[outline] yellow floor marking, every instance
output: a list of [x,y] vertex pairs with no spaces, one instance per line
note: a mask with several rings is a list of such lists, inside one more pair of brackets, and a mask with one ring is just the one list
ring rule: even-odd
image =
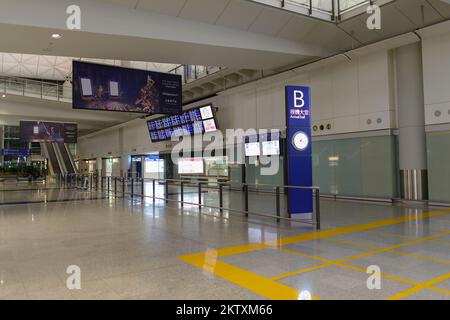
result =
[[450,246],[450,242],[445,240],[435,239],[431,239],[433,240],[429,240],[429,242],[443,245],[448,246]]
[[402,292],[396,294],[388,298],[387,300],[399,300],[418,292],[425,289],[429,289],[433,288],[433,286],[450,278],[450,273],[448,273],[428,281],[415,287],[406,290]]
[[415,215],[408,215],[396,218],[378,221],[352,226],[347,227],[343,227],[322,231],[306,234],[296,236],[277,239],[272,241],[266,242],[266,245],[276,247],[280,247],[289,244],[317,239],[326,238],[333,236],[345,234],[353,232],[357,232],[389,225],[393,225],[405,222],[433,217],[443,215],[450,213],[450,210],[439,210],[441,211],[427,212],[422,213]]
[[[331,265],[342,267],[344,268],[353,270],[367,274],[366,270],[363,268],[355,266],[349,265],[339,262],[339,260],[335,261],[322,258],[314,256],[308,255],[288,249],[280,248],[280,251],[282,251],[301,256],[327,263],[325,264],[327,265],[320,265],[323,267],[321,268]],[[419,283],[405,279],[393,276],[386,274],[381,274],[382,277],[392,280],[412,285],[419,285]],[[288,277],[285,275],[282,275],[272,278],[272,280],[277,280]]]
[[369,233],[381,236],[397,237],[407,239],[415,239],[416,237],[401,235],[393,233],[383,232],[371,230],[365,230],[362,232]]
[[[366,230],[362,232],[365,232],[383,236],[399,237],[407,239],[416,239],[416,237],[410,236],[398,235],[398,234],[382,232],[370,230]],[[427,240],[427,241],[431,242],[442,243],[440,244],[450,245],[450,242],[446,241],[447,240],[431,239],[433,240]],[[447,231],[449,229],[440,229],[432,228],[434,229],[428,228],[431,230],[438,231],[442,233],[443,232]]]
[[[178,258],[184,261],[200,268],[204,269],[205,263],[209,265],[210,269],[214,275],[221,277],[227,280],[265,297],[274,300],[297,300],[299,296],[300,291],[294,288],[282,284],[262,276],[260,276],[248,271],[217,260],[207,262],[208,258],[204,252],[200,254],[187,255]],[[316,297],[312,298],[316,300],[320,298]]]
[[[417,229],[417,227],[426,228],[427,230],[436,231],[442,232],[443,231],[447,230],[447,229],[430,227],[425,225],[418,225],[420,226],[414,225],[404,225],[407,227],[413,229]],[[438,219],[440,219],[439,217]]]
[[218,257],[223,257],[238,254],[264,249],[271,247],[275,248],[294,243],[319,239],[365,230],[388,225],[392,225],[414,220],[428,218],[442,215],[449,214],[450,210],[439,210],[441,211],[426,212],[416,215],[410,215],[397,218],[378,221],[347,227],[343,227],[322,231],[304,234],[296,236],[267,241],[264,243],[249,244],[230,247],[220,249],[216,249]]
[[327,264],[323,264],[307,268],[302,269],[287,273],[272,277],[271,280],[277,281],[289,277],[294,276],[305,273],[321,269],[327,267],[332,266],[332,264],[326,263]]
[[[410,236],[406,236],[390,233],[381,232],[370,230],[366,230],[362,232],[366,232],[383,236],[388,236],[399,237],[407,239],[415,239],[415,237]],[[430,240],[426,240],[426,241],[443,245],[450,246],[450,242],[445,240],[436,239],[432,239]],[[444,232],[445,231],[449,229],[442,229],[432,228],[434,229],[429,228],[428,229],[436,231]]]
[[431,286],[426,289],[428,289],[442,293],[449,295],[450,295],[450,290],[444,289],[439,287],[433,286]]
[[370,245],[357,243],[345,240],[334,238],[331,237],[324,240],[329,241],[330,241],[343,244],[346,245],[363,248],[373,250],[377,250],[381,248],[381,247],[372,246]]
[[403,252],[402,251],[390,250],[389,252],[399,255],[410,257],[414,258],[428,261],[437,263],[450,265],[450,260],[443,259],[430,257],[419,255]]
[[[317,266],[315,270],[326,267],[332,265],[337,265],[342,267],[346,267],[355,270],[359,271],[362,269],[364,273],[365,271],[364,269],[349,265],[343,263],[350,261],[385,252],[389,252],[394,249],[412,245],[418,243],[431,239],[445,235],[450,234],[450,231],[447,231],[440,234],[436,234],[431,236],[416,239],[412,241],[399,244],[389,247],[376,249],[376,250],[341,259],[334,261],[328,261],[328,263],[323,265]],[[300,270],[295,271],[277,276],[272,278],[272,280],[278,280],[306,272],[311,271],[311,270],[300,269]],[[412,285],[419,286],[420,284],[416,282],[409,280],[385,274],[384,273],[384,277],[392,280],[401,282],[406,283]],[[298,254],[298,252],[282,248],[278,249],[284,251],[289,251],[292,253]],[[431,285],[428,286],[429,289],[442,292],[442,288],[437,290]],[[326,262],[326,259],[317,257],[321,262]],[[313,255],[308,257],[314,259]],[[300,255],[306,256],[307,255],[301,254]]]
[[[277,249],[285,245],[299,242],[325,238],[384,226],[397,224],[410,221],[444,215],[450,213],[450,210],[439,210],[441,211],[427,212],[416,215],[408,215],[401,217],[352,226],[338,228],[268,241],[263,243],[242,245],[180,256],[178,258],[184,261],[232,282],[270,299],[280,299],[284,300],[297,299],[299,292],[297,289],[281,284],[271,279],[257,275],[251,272],[231,265],[218,260],[221,257],[270,248]],[[362,258],[368,254],[353,257],[353,259]],[[415,240],[414,243],[419,242],[425,240]],[[344,259],[338,262],[345,262],[348,260]],[[383,249],[379,249],[385,251],[390,249]]]
[[[450,264],[450,260],[435,258],[419,255],[409,253],[395,250],[391,248],[388,252],[399,255],[412,257],[415,258],[429,261],[444,264]],[[329,238],[325,240],[327,240],[344,244],[351,246],[365,248],[373,250],[378,250],[383,248],[379,247],[378,247],[367,245],[357,243],[338,239],[330,238]],[[437,241],[439,240],[429,239],[424,239],[424,242],[430,242]]]

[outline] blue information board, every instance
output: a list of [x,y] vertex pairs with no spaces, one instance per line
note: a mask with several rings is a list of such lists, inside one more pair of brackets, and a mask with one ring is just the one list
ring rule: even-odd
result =
[[31,150],[25,149],[2,149],[1,151],[0,149],[0,154],[4,156],[30,156],[31,154]]
[[[287,160],[288,180],[287,184],[291,186],[312,187],[313,184],[312,171],[311,122],[311,105],[310,88],[301,86],[286,86],[285,91],[287,134]],[[301,214],[313,212],[313,191],[309,189],[298,189],[290,188],[288,194],[288,209],[290,214]]]

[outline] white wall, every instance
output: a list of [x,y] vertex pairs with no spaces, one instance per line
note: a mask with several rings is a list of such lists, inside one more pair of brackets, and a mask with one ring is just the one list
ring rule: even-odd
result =
[[[313,125],[324,125],[326,130],[313,133],[313,135],[324,135],[387,129],[392,127],[395,122],[395,106],[391,104],[389,81],[390,76],[389,63],[389,56],[387,50],[359,57],[324,67],[311,74],[312,104],[312,111]],[[327,131],[326,126],[331,124],[331,129]]]
[[[292,72],[264,79],[223,92],[216,97],[186,106],[186,109],[212,102],[219,110],[217,115],[220,129],[236,128],[247,129],[251,128],[260,129],[285,128],[284,86],[288,84],[312,86],[312,113],[313,125],[331,125],[331,129],[322,131],[318,130],[314,135],[328,135],[393,128],[395,121],[395,108],[390,101],[393,101],[389,85],[390,71],[389,55],[387,51],[378,51],[368,55],[353,57],[351,61],[344,57],[333,63],[311,68],[301,73]],[[171,150],[172,142],[151,143],[145,120],[134,120],[122,126],[123,136],[123,151],[120,146],[119,128],[105,130],[79,139],[79,158],[94,158],[98,156],[129,154],[141,154],[146,152]]]
[[450,123],[450,31],[447,33],[423,38],[423,46],[422,46],[424,78],[425,117],[426,125]]

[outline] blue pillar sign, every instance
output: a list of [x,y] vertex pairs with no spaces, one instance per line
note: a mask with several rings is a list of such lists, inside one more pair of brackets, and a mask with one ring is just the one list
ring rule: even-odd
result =
[[[310,88],[301,86],[286,86],[285,90],[286,110],[287,136],[287,160],[288,180],[287,184],[291,186],[312,187],[313,183],[312,170],[311,121],[311,115]],[[301,214],[313,212],[313,191],[308,189],[300,189],[290,188],[288,194],[288,209],[290,214]]]

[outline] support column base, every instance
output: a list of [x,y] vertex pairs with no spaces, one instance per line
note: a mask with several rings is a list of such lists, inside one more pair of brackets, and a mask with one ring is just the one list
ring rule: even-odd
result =
[[401,197],[403,200],[414,201],[424,201],[428,200],[428,177],[427,170],[415,169],[410,170],[401,170],[400,173],[401,193]]

